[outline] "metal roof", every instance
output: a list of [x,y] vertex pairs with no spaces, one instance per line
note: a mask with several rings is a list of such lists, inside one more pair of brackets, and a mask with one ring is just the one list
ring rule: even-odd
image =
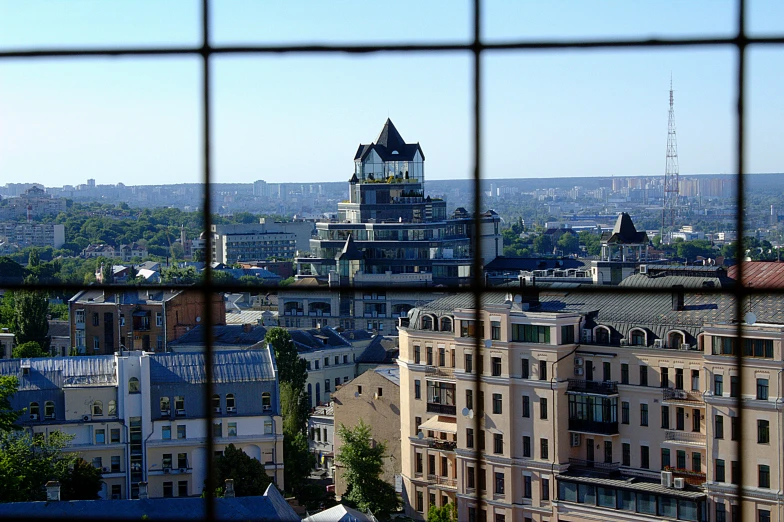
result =
[[706,497],[705,492],[688,489],[677,489],[664,487],[659,482],[638,477],[605,478],[594,473],[581,473],[570,471],[569,472],[558,475],[556,479],[566,481],[607,487],[611,487],[644,492],[654,494],[671,496],[691,500],[698,500]]
[[385,378],[394,384],[400,387],[400,376],[399,367],[395,365],[390,365],[388,366],[380,366],[373,369],[374,372],[381,376]]
[[[266,347],[260,349],[214,352],[213,357],[213,383],[230,383],[254,381],[276,380],[276,366],[270,350]],[[150,379],[153,384],[172,383],[180,383],[199,384],[206,383],[205,356],[201,353],[168,353],[150,355]]]
[[[50,390],[60,389],[65,386],[114,386],[117,382],[113,356],[92,356],[88,357],[69,357],[22,359],[13,359],[0,361],[0,375],[9,375],[19,377],[19,391]],[[30,368],[29,372],[23,375],[22,369],[23,365]]]
[[[745,261],[743,264],[743,285],[758,288],[784,288],[784,263],[776,261]],[[728,271],[728,276],[736,280],[738,272],[738,265],[732,265]]]

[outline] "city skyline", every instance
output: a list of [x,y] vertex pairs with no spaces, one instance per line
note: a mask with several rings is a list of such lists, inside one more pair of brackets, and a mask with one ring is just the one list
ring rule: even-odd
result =
[[[682,175],[734,172],[735,52],[729,48],[681,50],[487,52],[484,61],[483,175],[487,178],[664,175],[669,78],[672,73]],[[213,58],[213,173],[215,182],[341,181],[349,178],[352,159],[347,155],[389,116],[407,141],[427,144],[428,179],[467,179],[471,174],[471,57],[462,53],[375,54],[371,55],[223,56]],[[196,57],[170,58],[3,61],[0,106],[6,123],[0,131],[0,171],[6,179],[34,180],[49,186],[79,184],[92,177],[99,184],[193,183],[201,180],[200,62]],[[335,7],[273,6],[250,3],[213,4],[214,44],[325,42],[466,42],[470,35],[470,3],[441,3],[390,11],[374,5],[352,10],[350,2]],[[199,2],[116,5],[95,10],[86,3],[70,3],[68,9],[47,5],[9,2],[0,7],[0,49],[115,46],[190,45],[198,44]],[[735,2],[672,3],[631,7],[617,1],[599,10],[580,5],[562,13],[553,6],[519,7],[510,2],[486,3],[483,29],[486,40],[731,35],[735,22]],[[775,73],[784,63],[780,51],[752,47],[748,52],[747,172],[781,172],[782,157],[774,143],[784,107],[777,99]],[[753,2],[748,13],[750,34],[767,34],[781,27],[782,7],[773,2]],[[384,18],[385,24],[362,24],[363,19]],[[296,32],[280,20],[298,20]]]

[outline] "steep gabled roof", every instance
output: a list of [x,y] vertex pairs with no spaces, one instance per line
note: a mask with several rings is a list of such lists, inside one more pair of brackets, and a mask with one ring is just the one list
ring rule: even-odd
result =
[[341,253],[336,256],[336,260],[364,260],[364,255],[356,246],[354,242],[353,238],[351,234],[349,234],[342,250]]
[[412,161],[417,150],[424,161],[424,154],[419,144],[407,144],[388,117],[376,141],[370,144],[363,144],[359,145],[354,159],[364,159],[371,151],[375,151],[379,155],[383,161]]
[[620,244],[634,244],[647,243],[648,239],[646,232],[638,232],[635,227],[629,214],[624,212],[619,215],[613,228],[612,232],[608,235],[608,233],[603,234],[602,241],[607,243]]

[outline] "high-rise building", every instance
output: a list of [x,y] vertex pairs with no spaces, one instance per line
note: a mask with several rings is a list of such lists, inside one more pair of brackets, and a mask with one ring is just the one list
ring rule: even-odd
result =
[[[647,272],[629,276],[621,286],[659,288],[663,293],[601,295],[554,289],[484,295],[478,323],[473,295],[448,296],[412,310],[400,331],[401,424],[403,491],[407,514],[422,521],[430,506],[457,502],[459,520],[531,521],[580,520],[654,521],[663,519],[699,521],[734,520],[742,512],[744,520],[780,520],[782,459],[776,442],[782,438],[781,383],[784,322],[780,296],[755,296],[754,317],[744,324],[743,343],[737,340],[736,303],[732,295],[696,293],[705,288],[727,288],[732,282],[722,267],[648,267]],[[744,438],[742,476],[736,441]],[[745,357],[741,378],[735,359],[741,349]],[[738,506],[736,484],[744,484],[744,503]],[[739,397],[743,403],[744,426],[738,423]],[[475,337],[480,337],[481,351],[477,353]]]

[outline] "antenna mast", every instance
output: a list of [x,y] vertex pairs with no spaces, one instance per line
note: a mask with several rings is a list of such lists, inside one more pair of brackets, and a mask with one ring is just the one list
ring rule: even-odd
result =
[[674,111],[674,100],[672,82],[672,75],[669,94],[668,135],[667,139],[666,162],[664,185],[664,201],[662,215],[662,224],[661,237],[663,243],[665,240],[665,229],[674,227],[674,221],[679,193],[679,172],[676,133]]

